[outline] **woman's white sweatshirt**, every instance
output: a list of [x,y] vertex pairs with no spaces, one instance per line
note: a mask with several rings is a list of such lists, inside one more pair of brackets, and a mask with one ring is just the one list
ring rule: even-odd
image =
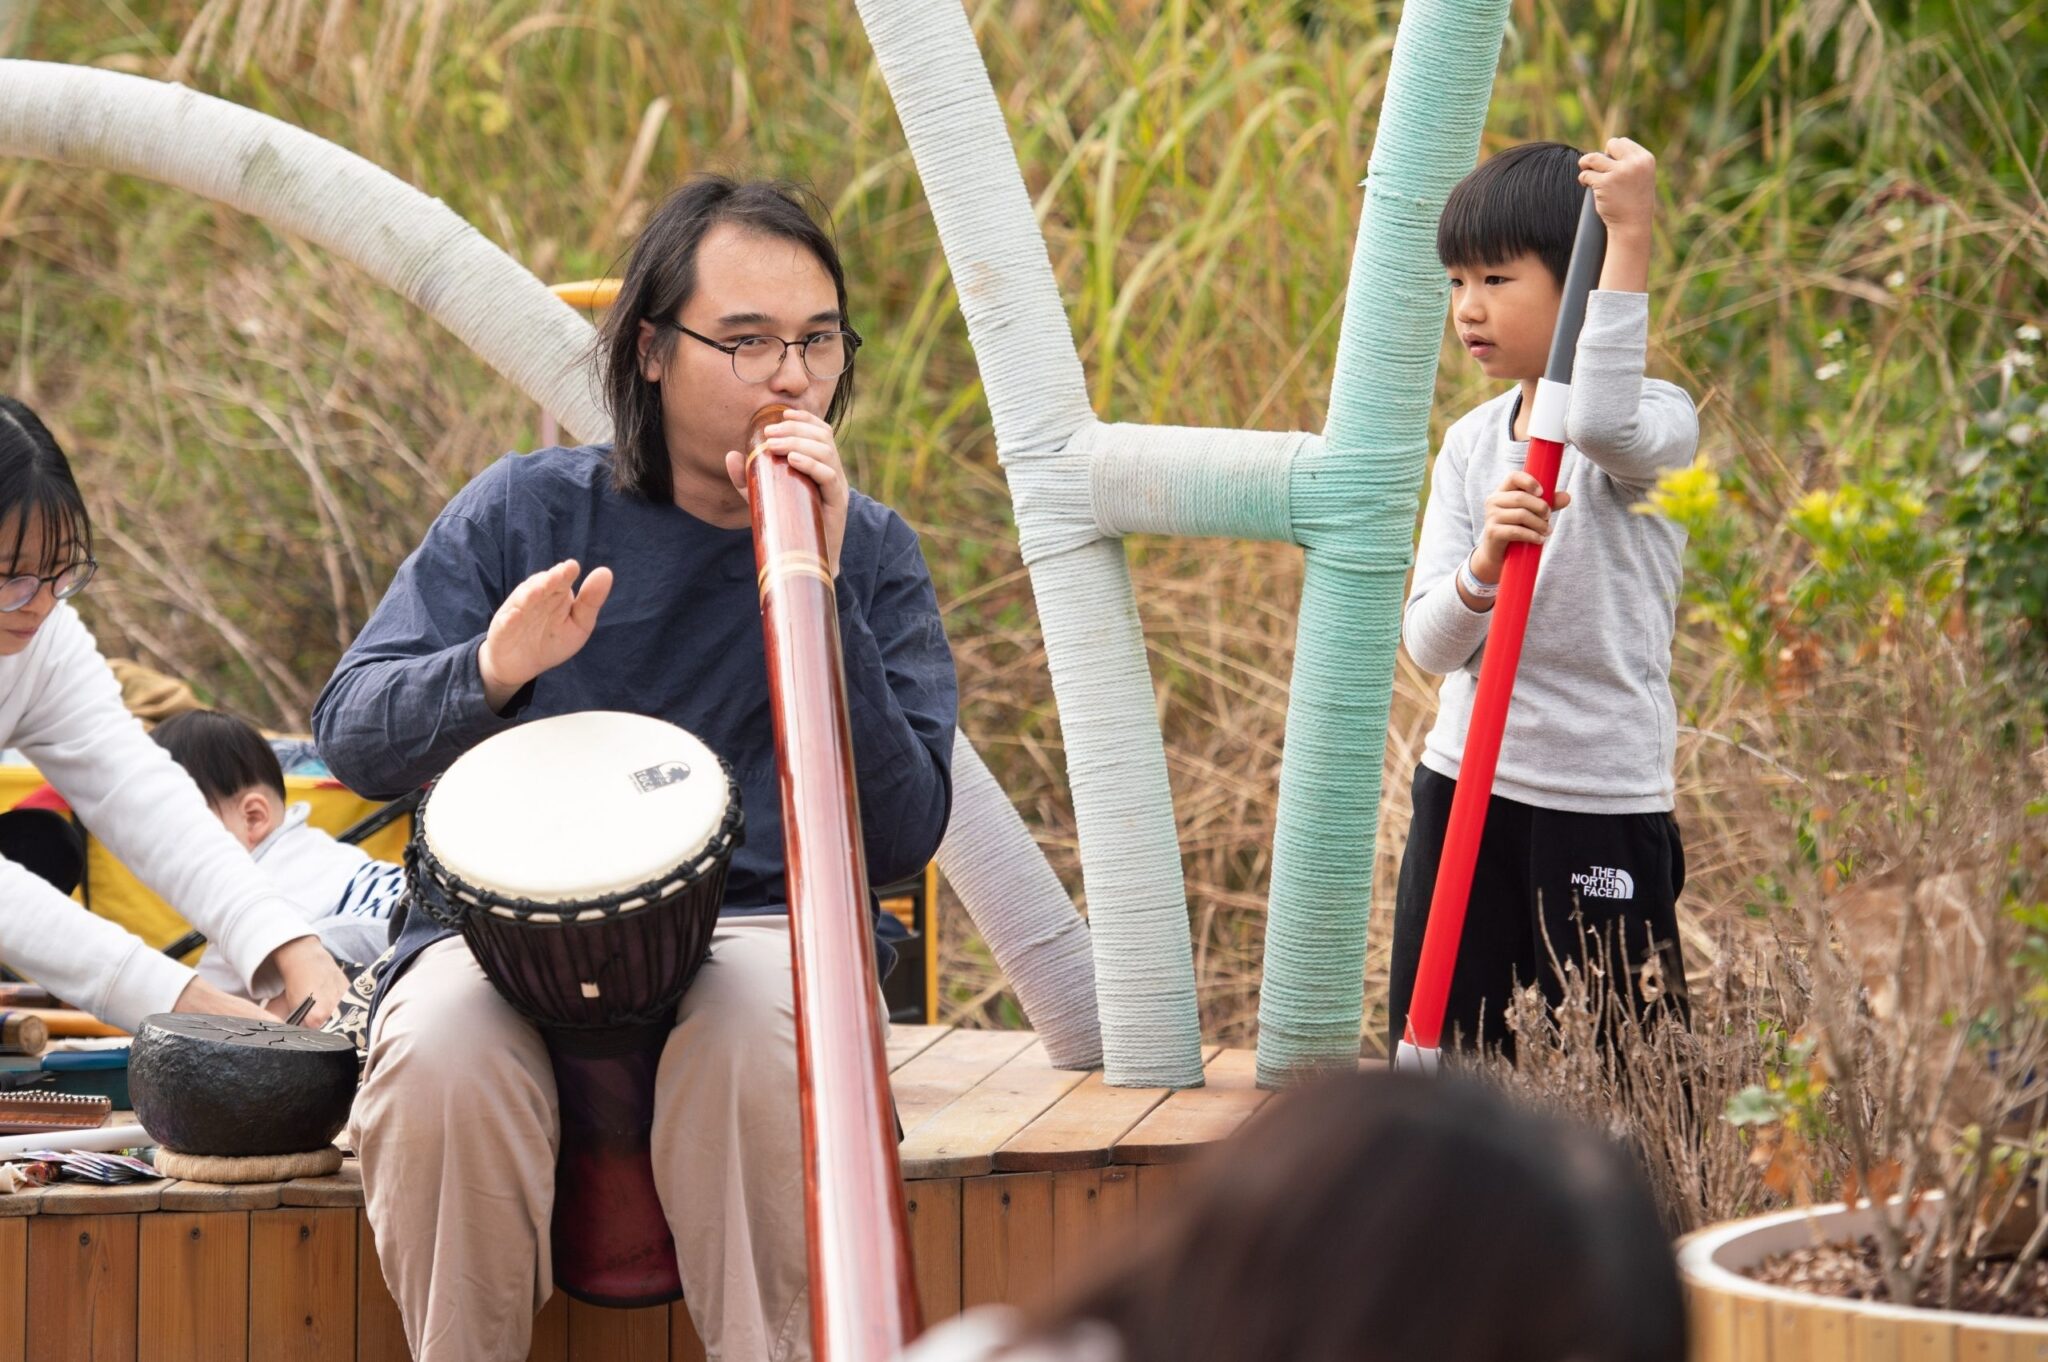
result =
[[[262,965],[279,946],[310,933],[304,919],[259,873],[248,855],[211,811],[193,781],[123,706],[119,687],[87,628],[68,604],[58,604],[21,655],[0,658],[0,747],[15,747],[33,762],[90,831],[147,885],[209,937],[214,947],[256,998],[276,993],[280,982]],[[129,1031],[147,1014],[170,1010],[194,973],[108,920],[95,916],[23,867],[0,857],[0,959],[67,1001]]]

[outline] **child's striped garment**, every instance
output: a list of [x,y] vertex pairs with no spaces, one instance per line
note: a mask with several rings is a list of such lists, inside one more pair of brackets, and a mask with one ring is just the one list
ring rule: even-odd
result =
[[[258,869],[291,901],[329,950],[342,962],[359,966],[372,962],[390,946],[391,919],[405,896],[406,878],[402,866],[376,860],[358,847],[337,842],[331,835],[308,824],[310,805],[299,803],[289,806],[283,823],[251,851]],[[210,949],[198,965],[200,975],[223,989],[240,995],[241,987]]]

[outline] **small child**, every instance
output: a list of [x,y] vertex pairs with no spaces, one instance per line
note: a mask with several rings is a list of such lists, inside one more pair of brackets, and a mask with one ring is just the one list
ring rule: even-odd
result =
[[[247,722],[220,712],[195,709],[161,722],[151,734],[191,776],[211,807],[278,889],[298,907],[326,947],[347,967],[366,966],[383,954],[389,943],[390,921],[405,893],[405,870],[338,841],[307,822],[310,808],[305,802],[287,806],[281,764],[267,740]],[[210,950],[197,965],[200,976],[232,991],[237,987]]]
[[[1542,544],[1541,564],[1443,1027],[1464,1045],[1509,1043],[1503,1022],[1513,986],[1541,982],[1554,1003],[1560,997],[1555,961],[1584,959],[1588,935],[1626,961],[1625,986],[1684,1008],[1675,903],[1686,874],[1673,808],[1676,711],[1668,680],[1685,534],[1675,523],[1638,509],[1661,474],[1691,462],[1699,435],[1694,403],[1680,387],[1644,376],[1648,330],[1647,281],[1657,173],[1652,155],[1622,137],[1591,154],[1553,142],[1520,145],[1493,156],[1453,188],[1440,222],[1437,251],[1450,277],[1455,334],[1487,378],[1513,385],[1451,426],[1434,465],[1402,633],[1412,659],[1444,677],[1436,720],[1413,778],[1413,817],[1397,886],[1390,983],[1390,1052],[1405,1026],[1491,614],[1509,544]],[[1566,425],[1569,440],[1551,507],[1524,469],[1530,416],[1555,324],[1585,186],[1609,232],[1605,262],[1578,343]],[[1654,951],[1662,980],[1642,976]]]

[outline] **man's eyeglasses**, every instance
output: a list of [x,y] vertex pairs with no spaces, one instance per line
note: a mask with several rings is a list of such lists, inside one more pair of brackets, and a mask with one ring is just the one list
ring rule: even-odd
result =
[[93,580],[98,566],[95,560],[89,558],[73,563],[54,575],[21,574],[0,580],[0,613],[16,612],[29,605],[45,583],[52,584],[54,600],[63,601],[76,596]]
[[820,382],[838,378],[848,367],[863,339],[849,327],[818,332],[792,343],[771,335],[744,336],[732,341],[722,342],[696,332],[671,319],[662,319],[660,324],[729,355],[736,378],[750,384],[770,381],[782,366],[787,350],[794,346],[807,373]]

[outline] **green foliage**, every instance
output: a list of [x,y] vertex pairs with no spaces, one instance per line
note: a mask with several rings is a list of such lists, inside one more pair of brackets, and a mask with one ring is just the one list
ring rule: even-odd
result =
[[2005,684],[2048,705],[2048,384],[2036,377],[2041,333],[2032,326],[2021,329],[2018,346],[2003,358],[2003,398],[1977,417],[1971,440],[1958,460],[1947,506],[1961,537],[1966,562],[1965,585],[1969,602],[1979,621],[1988,654]]

